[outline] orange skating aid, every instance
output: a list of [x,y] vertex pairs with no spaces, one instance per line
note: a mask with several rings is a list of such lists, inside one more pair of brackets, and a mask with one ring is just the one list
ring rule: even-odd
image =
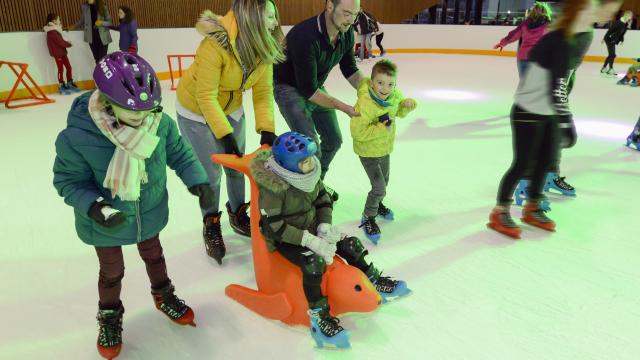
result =
[[[308,305],[302,286],[302,275],[299,268],[287,260],[277,252],[269,252],[259,226],[260,215],[258,203],[259,190],[250,173],[249,166],[258,151],[240,158],[235,155],[219,154],[212,155],[213,161],[246,174],[249,179],[251,187],[251,203],[250,212],[252,247],[257,290],[234,284],[227,286],[225,294],[255,312],[269,319],[278,320],[290,325],[300,325],[309,326]],[[332,316],[349,312],[367,312],[375,310],[381,302],[381,298],[365,274],[358,269],[347,264],[335,256],[333,264],[327,266],[321,286],[323,294],[328,297]],[[257,151],[267,148],[267,145]]]
[[551,232],[555,231],[555,224],[552,220],[548,218],[543,210],[539,208],[538,203],[534,202],[530,202],[525,205],[523,210],[523,214],[521,220],[525,223],[542,229]]
[[490,215],[489,219],[489,223],[487,223],[487,227],[512,238],[516,239],[520,239],[521,231],[520,227],[513,221],[508,210],[506,209],[500,209],[494,208]]

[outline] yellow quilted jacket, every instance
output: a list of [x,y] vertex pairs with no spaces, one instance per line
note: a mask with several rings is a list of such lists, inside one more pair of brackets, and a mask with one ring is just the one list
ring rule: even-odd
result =
[[237,23],[233,11],[228,12],[225,16],[218,16],[207,10],[196,25],[197,30],[205,37],[201,42],[197,50],[194,62],[184,74],[177,88],[177,96],[181,105],[192,112],[203,116],[217,139],[234,132],[226,116],[238,110],[242,104],[243,91],[252,89],[252,93],[255,116],[256,132],[266,131],[275,132],[274,121],[273,94],[273,64],[266,65],[262,64],[248,74],[243,72],[236,46],[238,31]]
[[[353,147],[356,154],[362,157],[382,157],[390,154],[393,150],[396,127],[395,120],[398,118],[404,118],[409,112],[398,105],[404,100],[400,91],[396,88],[386,101],[392,104],[387,107],[383,107],[370,97],[369,90],[371,84],[371,80],[363,80],[358,87],[358,99],[355,108],[361,115],[351,118],[350,126],[353,143]],[[388,127],[379,122],[378,118],[388,112],[392,120],[392,125]]]

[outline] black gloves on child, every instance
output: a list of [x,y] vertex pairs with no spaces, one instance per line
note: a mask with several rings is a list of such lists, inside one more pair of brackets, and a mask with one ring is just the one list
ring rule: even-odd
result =
[[199,204],[201,209],[210,209],[213,205],[214,193],[210,188],[209,184],[200,184],[192,186],[187,190],[194,195],[199,197]]
[[106,202],[104,198],[100,197],[91,205],[88,214],[88,216],[102,226],[110,228],[114,228],[125,223],[126,217],[123,213],[116,209],[112,208],[110,203]]
[[390,114],[386,113],[378,117],[379,122],[383,124],[388,127],[391,126],[392,122],[392,120],[389,115]]
[[263,145],[267,144],[270,146],[272,146],[277,137],[274,133],[266,131],[262,131],[261,134],[260,145]]
[[220,140],[223,142],[224,150],[226,154],[234,154],[238,156],[238,157],[242,157],[243,154],[240,151],[237,144],[236,140],[234,139],[232,134],[227,134]]

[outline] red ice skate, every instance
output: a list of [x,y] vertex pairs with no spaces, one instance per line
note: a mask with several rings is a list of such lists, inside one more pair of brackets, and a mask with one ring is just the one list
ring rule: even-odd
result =
[[194,319],[195,316],[193,310],[174,294],[175,288],[170,284],[159,290],[152,290],[152,294],[157,309],[162,312],[174,322],[180,325],[187,325],[196,326]]
[[489,223],[487,223],[487,227],[514,239],[519,239],[521,234],[521,229],[512,219],[508,209],[494,208],[490,215]]
[[555,223],[550,219],[546,215],[544,211],[539,207],[537,202],[531,201],[524,206],[521,220],[529,225],[537,227],[547,231],[551,232],[555,231]]

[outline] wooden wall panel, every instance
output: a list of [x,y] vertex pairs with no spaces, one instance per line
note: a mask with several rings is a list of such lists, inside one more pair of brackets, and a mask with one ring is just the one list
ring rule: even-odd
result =
[[[117,17],[117,8],[121,5],[126,5],[132,8],[135,13],[139,26],[144,28],[189,27],[193,26],[200,12],[205,9],[209,9],[217,13],[225,13],[230,7],[233,0],[107,0],[108,7],[112,17]],[[60,15],[64,26],[68,26],[78,21],[80,16],[80,6],[83,0],[0,0],[0,32],[19,31],[37,31],[43,27],[47,13],[54,12]],[[411,18],[417,13],[431,6],[436,0],[361,0],[361,6],[373,14],[383,23],[398,23],[403,20]],[[283,24],[288,25],[294,24],[321,12],[325,7],[326,0],[276,0]]]

